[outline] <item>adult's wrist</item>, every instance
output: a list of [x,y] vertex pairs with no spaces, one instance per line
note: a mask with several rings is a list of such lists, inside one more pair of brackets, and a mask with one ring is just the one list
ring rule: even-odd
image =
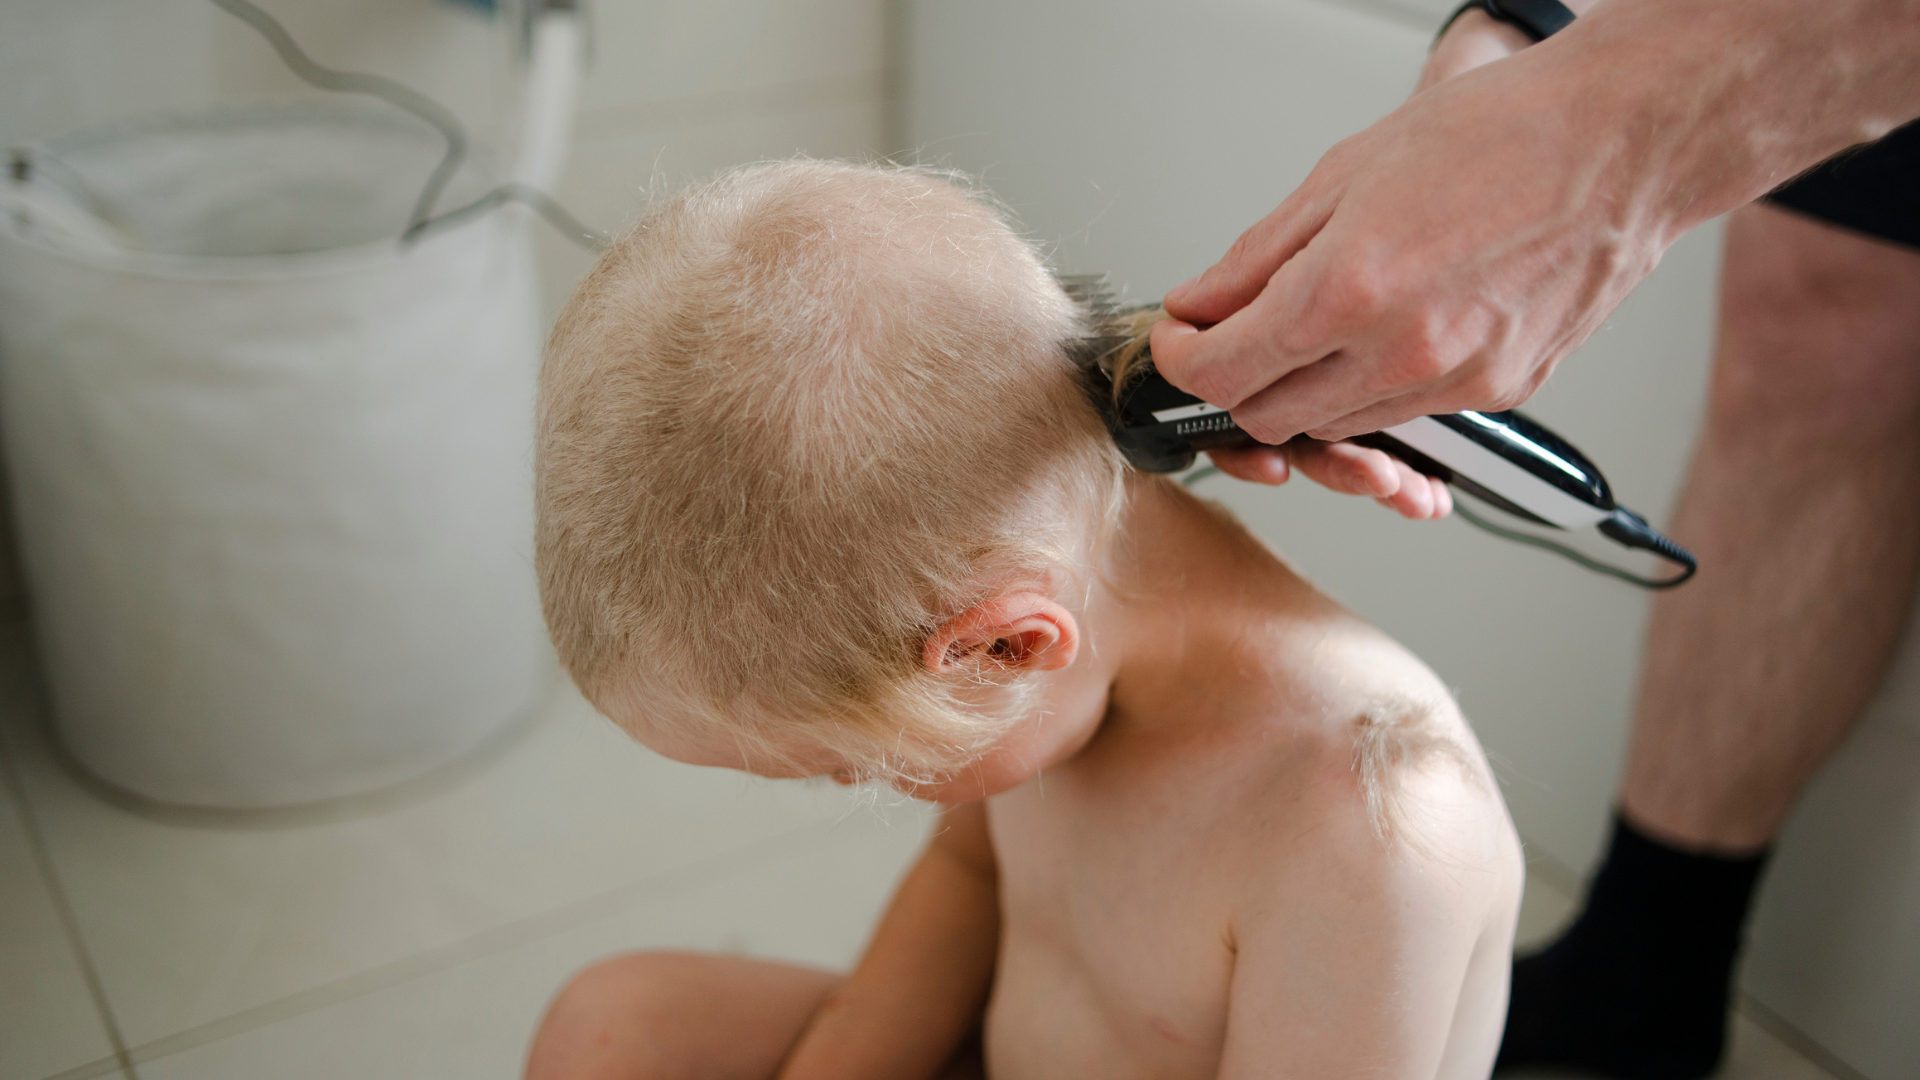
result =
[[1494,18],[1481,9],[1475,8],[1464,11],[1454,18],[1434,43],[1433,51],[1437,53],[1440,49],[1461,41],[1496,43],[1511,54],[1533,44],[1532,39],[1518,27]]

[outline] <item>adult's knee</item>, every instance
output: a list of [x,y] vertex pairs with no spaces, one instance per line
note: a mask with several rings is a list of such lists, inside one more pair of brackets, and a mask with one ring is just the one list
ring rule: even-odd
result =
[[536,1032],[527,1063],[526,1080],[669,1080],[685,1074],[689,1056],[677,1052],[680,1028],[676,1005],[688,982],[696,978],[702,958],[670,953],[630,953],[598,962],[576,973],[556,996]]
[[1734,213],[1727,228],[1717,351],[1709,404],[1714,426],[1727,436],[1746,434],[1778,440],[1847,442],[1910,429],[1920,420],[1920,303],[1920,252],[1853,234],[1778,208],[1757,204]]

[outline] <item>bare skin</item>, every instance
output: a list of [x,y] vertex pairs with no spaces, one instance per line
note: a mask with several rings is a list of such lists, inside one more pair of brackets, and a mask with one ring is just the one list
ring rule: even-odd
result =
[[[1920,253],[1757,203],[1736,210],[1729,221],[1709,417],[1676,513],[1674,534],[1702,556],[1703,572],[1693,583],[1656,599],[1621,797],[1623,810],[1640,828],[1683,847],[1733,856],[1770,844],[1814,771],[1844,736],[1881,680],[1904,619],[1920,559],[1920,306]],[[1524,34],[1479,12],[1469,12],[1439,42],[1421,79],[1422,90],[1528,47]],[[1378,497],[1390,474],[1371,460],[1368,485],[1354,479],[1356,467],[1301,469],[1333,489]],[[1240,478],[1275,483],[1277,449],[1242,451],[1216,463]]]
[[[1312,589],[1237,525],[1162,479],[1136,478],[1122,536],[1093,585],[1010,593],[962,614],[927,643],[929,667],[986,652],[1040,680],[1047,706],[966,773],[909,792],[947,805],[940,830],[899,890],[858,968],[846,979],[728,960],[636,954],[588,969],[563,991],[535,1039],[529,1078],[728,1076],[809,1080],[970,1075],[970,1033],[982,1030],[985,1074],[995,1077],[1485,1077],[1500,1038],[1522,869],[1516,837],[1470,733],[1437,678],[1402,649]],[[1368,716],[1407,757],[1386,773],[1404,808],[1384,837],[1374,830],[1356,760]],[[694,763],[738,763],[739,748],[655,732],[632,702],[608,712],[655,749]],[[739,986],[741,1007],[714,1007],[713,986]],[[803,771],[836,774],[845,766],[818,752]]]
[[1171,319],[1154,327],[1155,363],[1175,384],[1231,411],[1238,424],[1266,442],[1280,444],[1303,432],[1329,441],[1376,430],[1425,414],[1507,407],[1523,402],[1606,317],[1680,234],[1742,205],[1847,146],[1878,138],[1920,112],[1920,0],[1747,0],[1733,5],[1715,0],[1574,0],[1583,17],[1549,41],[1427,86],[1392,114],[1329,151],[1305,182],[1206,273],[1165,297]]
[[1675,519],[1674,534],[1700,554],[1703,569],[1694,583],[1659,598],[1654,607],[1623,795],[1623,809],[1636,824],[1681,846],[1734,855],[1768,845],[1814,771],[1844,735],[1878,686],[1907,611],[1920,561],[1920,302],[1920,252],[1845,232],[1760,203],[1735,213],[1728,224],[1716,357],[1706,425]]

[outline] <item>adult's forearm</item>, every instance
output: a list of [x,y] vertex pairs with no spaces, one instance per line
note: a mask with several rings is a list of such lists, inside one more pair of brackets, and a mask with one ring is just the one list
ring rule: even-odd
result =
[[1770,190],[1846,147],[1876,138],[1920,114],[1920,0],[1600,0],[1553,39],[1502,57],[1517,35],[1476,14],[1464,19],[1436,52],[1420,91],[1395,112],[1331,149],[1297,190],[1237,241],[1218,265],[1165,297],[1171,319],[1153,328],[1155,364],[1176,385],[1228,409],[1242,428],[1274,445],[1303,432],[1328,441],[1379,430],[1423,414],[1512,407],[1524,401],[1593,332],[1681,234]]
[[1567,66],[1580,89],[1575,121],[1592,124],[1596,137],[1612,139],[1641,177],[1638,195],[1671,236],[1754,199],[1847,146],[1872,141],[1920,114],[1920,0],[1608,0],[1593,2],[1575,25],[1523,58],[1529,62]]

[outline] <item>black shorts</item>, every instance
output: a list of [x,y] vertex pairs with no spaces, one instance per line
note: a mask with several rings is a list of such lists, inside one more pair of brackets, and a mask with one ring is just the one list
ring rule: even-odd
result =
[[1878,141],[1845,151],[1764,197],[1772,203],[1854,231],[1920,249],[1920,120],[1899,128]]

